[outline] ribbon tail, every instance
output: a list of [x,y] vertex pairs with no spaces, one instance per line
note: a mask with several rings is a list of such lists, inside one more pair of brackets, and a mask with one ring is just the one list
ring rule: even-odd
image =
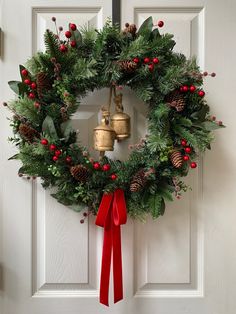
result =
[[[100,281],[100,303],[105,304],[103,305],[109,306],[109,291],[110,271],[111,265],[112,245],[112,233],[111,224],[108,223],[108,227],[107,225],[104,229],[104,231],[103,250],[102,257],[101,276]],[[110,213],[107,215],[110,216]],[[110,219],[109,217],[106,218]]]
[[123,299],[123,289],[122,270],[122,262],[121,243],[121,237],[120,226],[113,225],[113,271],[114,291],[114,303],[115,303]]

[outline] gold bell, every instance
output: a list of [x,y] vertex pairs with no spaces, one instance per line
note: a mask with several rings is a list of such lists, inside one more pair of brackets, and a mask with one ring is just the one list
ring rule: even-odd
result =
[[103,152],[108,151],[113,151],[114,149],[114,142],[116,135],[114,129],[110,126],[109,125],[109,111],[103,109],[102,112],[102,117],[101,124],[98,126],[94,128],[94,148],[95,150]]
[[116,105],[116,113],[111,116],[111,126],[115,131],[117,140],[123,140],[129,137],[130,137],[130,116],[127,114],[123,112],[122,97],[124,95],[120,94],[114,97],[114,101]]

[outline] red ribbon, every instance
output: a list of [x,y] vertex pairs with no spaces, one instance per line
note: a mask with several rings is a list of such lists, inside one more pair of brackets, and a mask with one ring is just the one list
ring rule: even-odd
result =
[[101,277],[100,284],[100,303],[109,306],[109,285],[111,262],[112,254],[113,252],[113,270],[114,292],[114,303],[115,303],[123,299],[122,263],[121,242],[120,224],[126,224],[127,218],[126,205],[125,201],[124,192],[122,189],[118,189],[113,192],[115,193],[103,194],[103,195],[98,211],[98,212],[95,224],[104,228],[103,252],[102,257]]

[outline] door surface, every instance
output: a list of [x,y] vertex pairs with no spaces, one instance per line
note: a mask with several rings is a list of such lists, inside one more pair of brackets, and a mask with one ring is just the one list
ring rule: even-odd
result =
[[[236,29],[236,2],[232,0],[145,0],[122,0],[121,18],[123,24],[134,21],[138,26],[151,14],[155,21],[164,20],[165,25],[160,31],[173,33],[177,42],[175,50],[190,56],[196,55],[201,69],[217,73],[216,79],[205,79],[205,90],[214,115],[225,122],[227,128],[217,134],[212,150],[201,157],[199,169],[188,176],[187,181],[194,189],[172,204],[168,204],[165,215],[154,222],[150,219],[145,223],[130,220],[122,229],[124,275],[124,300],[107,308],[99,304],[98,296],[102,243],[102,230],[94,226],[94,217],[80,225],[81,215],[59,204],[42,189],[39,181],[33,182],[21,179],[17,175],[18,163],[6,161],[16,151],[6,140],[12,134],[7,121],[8,111],[1,107],[0,116],[0,172],[1,176],[0,187],[0,314],[97,314],[102,313],[125,314],[236,314],[236,255],[235,251],[236,229],[236,200],[235,185],[236,165],[235,138],[236,128],[234,120],[236,113],[234,101],[236,85],[235,74],[235,60],[236,42],[233,35]],[[7,84],[8,80],[19,79],[18,65],[22,63],[36,51],[44,49],[42,40],[45,28],[54,28],[50,17],[57,16],[58,25],[65,26],[72,21],[82,26],[86,24],[101,28],[106,18],[112,15],[112,1],[98,0],[66,0],[0,0],[0,25],[2,32],[0,63],[0,102],[13,98]],[[74,125],[79,131],[81,142],[88,146],[92,146],[92,128],[98,124],[98,111],[106,99],[108,91],[102,90],[89,95],[83,101],[73,120]],[[125,159],[129,152],[128,143],[134,143],[146,133],[145,105],[138,100],[129,89],[123,89],[124,105],[132,120],[132,137],[124,143],[115,146],[116,158]]]

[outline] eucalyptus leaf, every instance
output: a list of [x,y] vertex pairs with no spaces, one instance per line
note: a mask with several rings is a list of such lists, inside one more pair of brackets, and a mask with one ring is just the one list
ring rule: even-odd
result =
[[19,85],[21,82],[19,81],[9,81],[8,84],[11,89],[17,94],[19,95],[20,94]]
[[208,112],[209,112],[209,106],[207,105],[203,105],[201,109],[199,111],[195,112],[192,115],[191,113],[191,117],[199,121],[204,121]]
[[206,122],[202,122],[201,125],[204,129],[208,131],[212,131],[223,127],[226,127],[222,125],[218,125],[216,122],[212,121],[204,121]]
[[75,129],[73,129],[71,120],[68,120],[64,122],[61,125],[61,131],[65,140],[68,140],[72,132],[73,134],[74,130]]
[[46,117],[43,122],[42,127],[42,131],[49,135],[52,138],[56,140],[58,139],[57,131],[56,130],[53,119],[50,116],[46,116]]
[[152,16],[151,16],[147,18],[142,24],[139,29],[137,34],[139,35],[137,36],[141,35],[145,37],[148,35],[150,36],[150,35],[152,31],[153,24],[153,20]]

